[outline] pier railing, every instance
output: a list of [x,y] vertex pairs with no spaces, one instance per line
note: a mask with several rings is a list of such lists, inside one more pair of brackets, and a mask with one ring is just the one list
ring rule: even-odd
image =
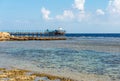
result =
[[[65,37],[65,34],[59,34],[51,33],[51,31],[49,31],[49,33],[44,30],[0,30],[2,32],[6,32],[10,33],[11,36],[26,37]],[[53,31],[54,31],[54,30],[53,29]]]
[[34,37],[63,37],[65,35],[57,35],[49,33],[41,32],[9,32],[11,36],[21,36],[25,37],[23,36]]

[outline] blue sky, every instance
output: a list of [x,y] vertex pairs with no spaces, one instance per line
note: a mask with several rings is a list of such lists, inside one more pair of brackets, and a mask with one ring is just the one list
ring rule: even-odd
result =
[[63,28],[69,33],[119,33],[120,31],[120,0],[0,0],[0,30],[34,30],[57,29],[58,27],[62,27]]

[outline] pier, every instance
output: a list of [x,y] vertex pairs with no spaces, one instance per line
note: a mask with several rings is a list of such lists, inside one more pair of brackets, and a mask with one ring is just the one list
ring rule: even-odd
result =
[[21,37],[19,36],[25,37],[23,36],[34,37],[61,37],[65,35],[60,34],[62,35],[58,34],[49,33],[43,32],[45,33],[41,32],[7,32],[10,33],[11,36],[17,36]]
[[10,40],[13,41],[21,41],[34,40],[66,40],[66,37],[62,34],[46,33],[47,32],[42,33],[44,32],[8,32],[10,35]]
[[[16,40],[20,41],[31,40],[66,40],[65,33],[65,31],[61,28],[60,28],[56,30],[48,30],[48,29],[43,32],[39,31],[11,31],[7,32],[9,31],[1,32],[1,36],[4,36],[2,37],[1,38],[0,40],[3,40],[4,37],[4,40],[13,40],[11,41]],[[8,36],[5,36],[6,35]]]

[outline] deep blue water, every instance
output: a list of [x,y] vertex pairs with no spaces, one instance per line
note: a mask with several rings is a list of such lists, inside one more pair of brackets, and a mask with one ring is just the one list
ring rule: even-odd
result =
[[68,33],[64,36],[71,37],[120,37],[120,33]]

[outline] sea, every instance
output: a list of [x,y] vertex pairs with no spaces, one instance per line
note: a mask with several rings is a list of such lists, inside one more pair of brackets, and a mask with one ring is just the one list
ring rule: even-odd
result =
[[[105,34],[94,34],[96,33],[91,34],[87,33],[88,34],[78,34],[71,33],[73,34],[67,34],[64,36],[68,39],[67,40],[41,41],[1,41],[0,44],[0,67],[14,67],[28,69],[36,71],[41,70],[42,72],[46,71],[45,72],[51,73],[50,72],[54,74],[56,72],[60,74],[60,73],[66,75],[69,71],[71,74],[71,76],[76,73],[78,76],[79,78],[79,74],[91,74],[102,76],[106,76],[110,77],[111,80],[112,81],[120,81],[120,35],[119,33],[115,34],[109,33],[110,34],[103,33]],[[96,80],[89,80],[92,81],[98,81]],[[106,80],[109,81],[111,81],[110,80]]]

